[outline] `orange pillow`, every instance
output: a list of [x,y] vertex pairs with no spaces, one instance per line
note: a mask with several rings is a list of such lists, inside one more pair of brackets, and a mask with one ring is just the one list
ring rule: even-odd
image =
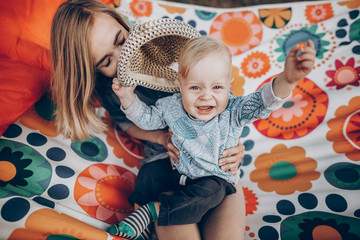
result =
[[39,69],[29,65],[16,61],[4,56],[0,55],[0,129],[0,137],[7,128],[8,125],[14,122],[30,108],[48,89],[50,75],[49,71]]
[[10,124],[17,120],[23,114],[48,90],[50,81],[50,60],[49,56],[51,23],[58,6],[66,0],[12,0],[10,1],[0,1],[0,101],[0,137]]
[[49,52],[50,46],[50,34],[52,19],[58,7],[65,0],[26,0],[13,0],[11,1],[0,1],[0,54],[33,66],[38,68],[50,70]]
[[7,126],[15,121],[41,97],[49,87],[50,77],[50,56],[49,52],[50,46],[50,34],[52,19],[59,5],[67,0],[16,0],[0,1],[0,100],[0,137],[7,127]]

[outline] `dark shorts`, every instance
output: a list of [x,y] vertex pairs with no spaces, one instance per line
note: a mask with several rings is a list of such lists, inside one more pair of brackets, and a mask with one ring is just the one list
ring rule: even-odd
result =
[[180,185],[181,174],[176,170],[172,170],[169,159],[162,159],[144,165],[140,170],[136,181],[135,188],[129,199],[130,202],[142,205],[152,201],[160,201],[161,203],[158,224],[159,226],[191,224],[200,222],[203,217],[212,209],[218,206],[224,199],[228,195],[235,193],[237,188],[223,179],[215,176],[204,177],[193,180],[187,179],[185,186]]

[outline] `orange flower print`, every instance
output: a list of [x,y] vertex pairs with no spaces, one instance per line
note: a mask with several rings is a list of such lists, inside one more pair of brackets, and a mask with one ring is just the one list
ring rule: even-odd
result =
[[108,125],[108,129],[103,132],[107,135],[106,141],[113,148],[113,152],[115,156],[123,160],[126,165],[130,167],[136,167],[140,169],[139,161],[144,158],[144,144],[140,141],[136,139],[131,137],[125,132],[120,131],[116,129],[115,124],[107,112],[106,112],[104,117],[101,119]]
[[[283,139],[289,140],[304,137],[315,129],[323,120],[326,114],[328,106],[328,95],[322,90],[312,81],[304,77],[296,86],[291,95],[279,110],[274,111],[267,119],[258,119],[253,123],[257,130],[265,136],[272,138]],[[268,82],[271,78],[264,82]]]
[[135,0],[134,0],[130,3],[130,7],[134,14],[139,17],[144,16],[149,17],[152,13],[152,3],[147,1]]
[[255,78],[259,77],[267,73],[271,67],[269,58],[265,53],[256,51],[257,52],[253,52],[246,57],[243,61],[241,65],[241,68],[243,72],[246,77]]
[[339,2],[337,3],[341,6],[346,6],[350,9],[352,9],[359,8],[360,6],[360,1],[358,0],[350,0],[348,1]]
[[238,55],[260,44],[262,37],[262,31],[263,33],[261,22],[257,16],[253,13],[249,11],[243,11],[239,12],[227,12],[223,13],[216,17],[211,26],[210,30],[209,35],[222,41],[228,46],[230,50],[232,55]]
[[21,117],[20,122],[25,126],[35,130],[39,130],[43,134],[50,137],[54,137],[58,136],[57,129],[55,125],[55,119],[53,115],[53,111],[55,107],[54,103],[51,101],[50,96],[46,93]]
[[292,11],[291,8],[273,8],[271,9],[259,9],[259,15],[261,20],[264,24],[266,26],[270,28],[278,29],[284,27],[290,20],[292,15]]
[[165,8],[167,12],[171,14],[175,14],[176,13],[181,14],[185,13],[186,9],[184,8],[172,6],[170,6],[163,4],[159,4],[159,6],[164,8],[164,10]]
[[74,192],[74,198],[79,205],[86,213],[95,218],[108,223],[118,223],[130,214],[134,209],[127,199],[132,192],[135,184],[136,175],[133,173],[119,166],[104,164],[94,164],[83,171],[78,177],[75,183]]
[[243,95],[244,94],[244,90],[243,85],[244,87],[245,79],[240,75],[239,74],[239,69],[237,67],[233,66],[232,67],[232,75],[233,79],[232,84],[232,91],[235,96]]
[[102,2],[107,5],[111,7],[116,8],[120,6],[121,2],[121,0],[100,0],[98,1]]
[[51,209],[41,209],[34,212],[26,219],[25,224],[25,228],[19,228],[14,230],[8,239],[8,240],[29,239],[45,240],[54,239],[76,239],[99,240],[106,240],[108,236],[107,233],[97,228],[80,221],[67,215],[59,213]]
[[270,192],[274,191],[280,195],[288,195],[293,193],[296,191],[307,191],[311,189],[312,185],[311,181],[318,179],[320,177],[320,173],[314,170],[317,168],[317,163],[314,159],[307,157],[305,150],[301,147],[296,146],[294,147],[288,148],[283,144],[279,144],[272,148],[271,153],[265,153],[260,155],[254,162],[256,169],[250,173],[250,180],[258,183],[258,187],[265,192]]
[[326,136],[327,140],[332,141],[334,151],[340,154],[344,154],[349,159],[353,161],[360,161],[360,97],[357,96],[351,99],[348,106],[342,106],[338,108],[335,112],[335,118],[329,120],[327,124],[330,129]]
[[307,19],[310,23],[316,23],[329,19],[333,17],[333,10],[330,2],[325,4],[311,5],[306,6],[305,15]]
[[[296,95],[289,98],[288,99],[287,104],[282,108],[277,111],[273,112],[273,117],[276,119],[282,118],[280,119],[286,122],[292,121],[291,120],[294,116],[298,117],[302,116],[304,111],[302,110],[310,103],[302,99],[304,98],[299,94]],[[287,107],[285,106],[290,106],[292,107],[292,111],[287,110]],[[292,104],[292,103],[297,103],[293,105]]]
[[257,205],[259,205],[258,201],[257,203],[258,198],[256,196],[253,192],[253,191],[247,188],[248,187],[243,187],[244,194],[245,200],[246,216],[250,214],[253,214],[257,209]]

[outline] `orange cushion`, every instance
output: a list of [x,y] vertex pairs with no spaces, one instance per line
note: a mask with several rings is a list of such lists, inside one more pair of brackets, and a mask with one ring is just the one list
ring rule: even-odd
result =
[[27,64],[29,64],[42,69],[50,70],[49,52],[50,46],[50,36],[51,24],[54,14],[58,7],[65,0],[26,0],[14,0],[10,1],[0,1],[0,55],[4,55]]
[[50,47],[50,34],[52,19],[59,5],[66,0],[14,0],[0,1],[0,100],[0,137],[7,127],[7,126],[15,121],[41,97],[49,87],[50,77],[50,55],[49,51]]
[[0,55],[0,127],[0,137],[4,131],[5,131],[9,124],[13,123],[33,105],[48,89],[50,75],[49,71],[41,70],[30,65],[24,64],[4,56]]
[[9,1],[0,1],[0,101],[0,137],[10,124],[17,120],[23,114],[48,90],[50,81],[50,56],[49,52],[50,46],[50,32],[52,19],[58,7],[64,0],[13,0]]

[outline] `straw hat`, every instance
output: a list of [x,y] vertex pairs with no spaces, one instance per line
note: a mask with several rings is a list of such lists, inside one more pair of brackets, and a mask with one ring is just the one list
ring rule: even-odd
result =
[[156,90],[168,92],[175,92],[179,91],[177,71],[177,63],[178,57],[182,48],[188,39],[194,38],[200,36],[199,32],[190,25],[176,19],[165,18],[148,21],[144,23],[133,26],[130,30],[129,36],[124,45],[120,54],[117,70],[117,77],[123,86],[135,86],[139,85]]

